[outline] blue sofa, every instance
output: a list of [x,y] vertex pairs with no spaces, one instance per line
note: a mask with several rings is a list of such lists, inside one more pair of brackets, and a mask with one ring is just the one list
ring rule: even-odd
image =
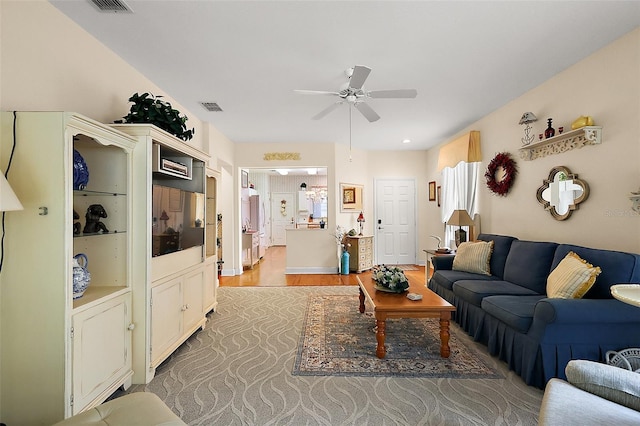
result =
[[[429,288],[457,307],[453,318],[471,337],[487,346],[490,353],[502,360],[528,384],[542,389],[551,378],[567,379],[564,372],[568,362],[573,359],[604,361],[606,351],[640,346],[640,308],[618,301],[611,296],[610,289],[613,284],[640,282],[640,254],[595,249],[566,244],[520,240],[514,237],[480,233],[478,240],[495,242],[489,264],[491,276],[452,270],[454,256],[438,256],[432,258],[434,273],[428,284]],[[549,274],[570,251],[602,270],[591,289],[580,299],[559,299],[546,297],[546,280]]]

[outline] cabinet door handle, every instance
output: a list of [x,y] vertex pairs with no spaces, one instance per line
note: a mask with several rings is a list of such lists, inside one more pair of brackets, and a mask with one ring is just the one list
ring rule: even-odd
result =
[[126,328],[130,331],[134,330],[135,326],[135,325],[136,324],[132,323]]
[[183,305],[181,309],[181,311],[186,311],[187,310],[187,306],[185,305]]

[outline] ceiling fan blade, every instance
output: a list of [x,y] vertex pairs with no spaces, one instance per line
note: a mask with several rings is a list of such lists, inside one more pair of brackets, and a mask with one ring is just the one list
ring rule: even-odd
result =
[[335,103],[326,108],[319,113],[312,117],[312,119],[317,120],[318,120],[324,117],[343,103],[343,101],[339,101]]
[[361,89],[364,83],[371,71],[371,69],[365,66],[356,65],[350,78],[349,87],[356,89]]
[[369,105],[363,102],[359,102],[354,105],[360,112],[369,122],[373,122],[378,120],[380,117]]
[[337,92],[324,91],[304,90],[294,90],[294,92],[301,94],[321,95],[339,95],[339,93]]
[[399,89],[397,90],[379,90],[371,91],[367,92],[367,96],[373,98],[415,98],[417,95],[417,89]]

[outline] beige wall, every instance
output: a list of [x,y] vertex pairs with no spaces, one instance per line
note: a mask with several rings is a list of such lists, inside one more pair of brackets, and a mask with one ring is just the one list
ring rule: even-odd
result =
[[[496,111],[469,126],[462,133],[473,129],[481,132],[484,169],[497,152],[508,151],[517,159],[518,175],[512,189],[506,197],[493,196],[486,187],[483,177],[480,204],[482,219],[482,231],[516,236],[522,239],[554,241],[602,248],[640,253],[640,216],[630,208],[629,192],[640,187],[640,45],[640,29],[637,29]],[[532,111],[539,119],[533,126],[536,135],[545,131],[547,118],[553,118],[554,129],[561,125],[570,130],[571,122],[580,115],[591,115],[596,125],[603,126],[602,144],[584,148],[525,162],[517,157],[524,126],[516,124],[524,111]],[[536,190],[548,176],[550,169],[559,165],[566,166],[589,184],[591,192],[588,198],[567,221],[555,221],[536,200]],[[438,147],[429,151],[427,163],[430,167],[437,163]],[[430,180],[440,180],[439,175],[431,168]],[[425,228],[434,229],[431,222]]]
[[[583,113],[593,116],[597,125],[603,125],[603,144],[527,162],[518,159],[519,175],[508,197],[492,196],[482,182],[481,201],[482,231],[514,235],[520,238],[568,242],[606,248],[640,252],[640,222],[628,199],[628,193],[640,186],[640,125],[637,119],[640,113],[640,28],[636,30],[465,129],[461,133],[472,129],[481,131],[484,168],[496,152],[509,151],[516,157],[523,131],[517,123],[523,111],[533,111],[539,118],[534,129],[536,134],[543,131],[547,117],[554,118],[554,126],[563,125],[568,129],[572,120]],[[0,6],[1,55],[0,82],[0,110],[64,110],[75,111],[107,123],[120,118],[129,111],[128,97],[134,92],[149,91],[163,95],[185,114],[191,116],[167,94],[45,1],[1,1]],[[267,165],[261,158],[263,152],[303,151],[303,163],[310,159],[317,165],[328,165],[330,174],[329,187],[337,191],[340,182],[361,183],[365,184],[365,214],[371,218],[373,211],[373,182],[376,177],[415,177],[418,185],[418,250],[433,247],[429,234],[443,235],[436,202],[427,202],[427,182],[435,179],[441,185],[441,178],[436,169],[438,148],[417,152],[384,152],[352,150],[350,162],[348,146],[334,144],[260,145],[259,149],[241,149],[212,126],[192,118],[187,123],[196,128],[195,146],[212,154],[211,168],[222,171],[219,205],[224,217],[224,250],[226,254],[237,251],[237,246],[228,248],[225,244],[238,239],[227,232],[240,227],[231,222],[239,205],[235,189],[239,184],[236,167],[259,167]],[[557,222],[538,204],[534,193],[553,166],[565,165],[591,185],[591,196],[568,221]],[[329,223],[355,228],[353,214],[339,212],[337,207]],[[365,232],[373,232],[373,222],[365,222]]]
[[[127,99],[135,92],[150,92],[157,95],[162,95],[187,117],[192,116],[168,94],[150,81],[47,2],[40,0],[36,1],[1,1],[2,74],[0,107],[4,110],[29,110],[74,111],[104,123],[111,123],[127,114],[131,105]],[[189,142],[201,150],[209,142],[203,140],[203,124],[195,118],[189,118],[187,125],[196,129],[195,137]]]

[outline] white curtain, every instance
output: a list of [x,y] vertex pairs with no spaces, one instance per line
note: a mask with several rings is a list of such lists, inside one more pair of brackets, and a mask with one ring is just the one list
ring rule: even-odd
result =
[[[459,162],[454,168],[446,167],[442,170],[443,183],[441,190],[441,219],[444,224],[449,218],[454,210],[466,209],[472,219],[478,212],[478,179],[480,171],[480,162],[475,162],[471,163]],[[451,226],[445,226],[445,232],[444,245],[454,249],[455,243],[452,243],[454,238],[455,227]]]

